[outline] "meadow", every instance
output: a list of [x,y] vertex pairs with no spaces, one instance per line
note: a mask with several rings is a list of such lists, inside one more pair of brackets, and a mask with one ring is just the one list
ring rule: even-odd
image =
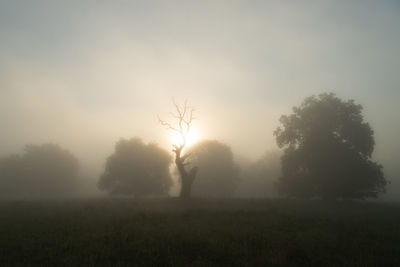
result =
[[214,200],[194,199],[188,202],[183,202],[178,199],[110,199],[22,200],[1,200],[0,205],[0,266],[202,266],[400,266],[400,205],[388,203],[339,201],[330,203],[319,201],[227,199]]

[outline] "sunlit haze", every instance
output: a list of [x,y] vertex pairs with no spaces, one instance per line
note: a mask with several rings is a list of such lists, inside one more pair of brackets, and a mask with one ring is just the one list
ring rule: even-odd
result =
[[[202,139],[200,129],[199,131],[196,127],[192,126],[188,133],[186,137],[186,146],[190,147],[191,146],[197,142]],[[182,137],[178,132],[174,131],[169,131],[169,134],[171,138],[171,143],[177,145],[181,145],[185,142],[184,141]]]
[[0,0],[0,266],[340,266],[400,266],[400,0]]
[[189,146],[200,139],[218,140],[229,145],[238,160],[256,161],[267,152],[278,150],[273,132],[279,124],[279,116],[287,114],[307,96],[331,91],[344,99],[353,99],[364,106],[363,114],[375,133],[376,144],[374,158],[383,164],[391,182],[389,192],[400,184],[398,162],[400,147],[400,126],[398,102],[400,98],[400,7],[397,1],[133,1],[0,1],[0,120],[1,126],[0,156],[21,152],[25,144],[57,143],[74,153],[79,159],[85,176],[96,181],[103,168],[106,158],[113,150],[116,142],[122,138],[140,137],[145,143],[154,142],[171,152],[171,143],[181,143],[180,137],[167,131],[158,122],[157,115],[167,120],[173,108],[170,98],[175,97],[178,104],[187,99],[196,109],[196,121],[188,139]]

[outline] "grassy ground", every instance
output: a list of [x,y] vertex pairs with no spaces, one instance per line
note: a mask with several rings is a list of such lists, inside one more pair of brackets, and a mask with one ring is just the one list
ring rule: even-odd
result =
[[285,265],[298,266],[304,265],[343,266],[400,266],[400,206],[389,204],[343,202],[327,203],[316,201],[262,200],[193,200],[189,203],[182,203],[176,199],[155,200],[97,199],[98,200],[16,201],[0,201],[0,266],[32,265],[43,266],[90,266],[94,265],[117,266],[247,266]]

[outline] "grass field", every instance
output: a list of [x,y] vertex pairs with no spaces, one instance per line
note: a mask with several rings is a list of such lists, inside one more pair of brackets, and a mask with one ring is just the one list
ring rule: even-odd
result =
[[176,199],[133,200],[129,199],[80,199],[82,200],[26,201],[0,201],[0,266],[17,266],[26,265],[49,266],[202,266],[288,266],[318,265],[329,266],[400,266],[400,206],[393,204],[348,202],[326,203],[317,201],[263,200],[205,200],[195,199],[188,203],[183,203]]

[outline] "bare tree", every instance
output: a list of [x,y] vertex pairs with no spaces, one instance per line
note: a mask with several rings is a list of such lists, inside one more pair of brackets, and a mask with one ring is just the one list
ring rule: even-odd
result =
[[190,131],[193,120],[195,119],[193,115],[194,111],[195,111],[193,107],[189,106],[186,100],[181,108],[173,99],[174,108],[176,113],[171,113],[172,117],[178,120],[178,126],[174,126],[168,122],[164,121],[159,118],[159,121],[162,126],[166,127],[166,129],[177,132],[182,139],[182,144],[178,145],[173,143],[173,150],[172,150],[175,154],[175,162],[179,173],[181,185],[180,198],[185,199],[190,198],[192,185],[198,171],[198,167],[196,166],[192,167],[189,171],[185,167],[191,163],[188,160],[190,153],[184,155],[183,151],[186,145],[186,141],[188,134]]

